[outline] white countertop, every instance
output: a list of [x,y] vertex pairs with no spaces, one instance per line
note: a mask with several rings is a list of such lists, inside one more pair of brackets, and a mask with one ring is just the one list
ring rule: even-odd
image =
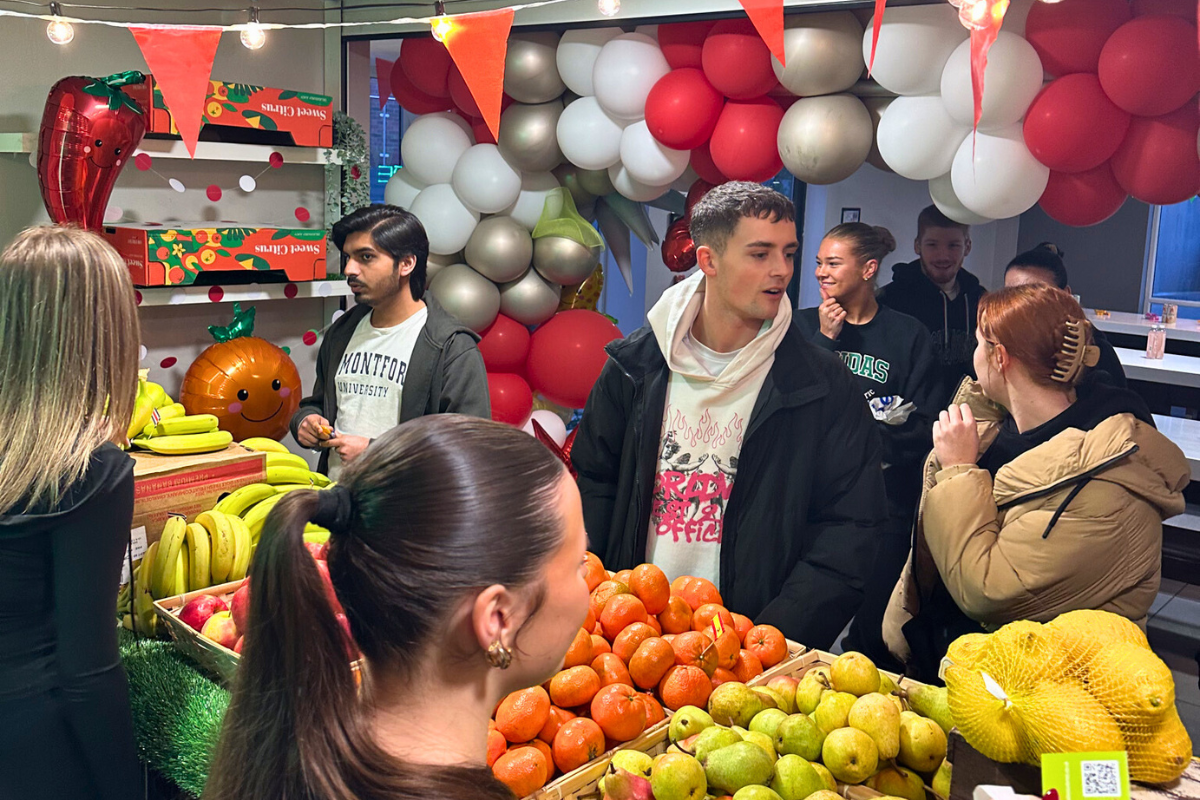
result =
[[1147,359],[1144,351],[1127,348],[1114,348],[1128,379],[1165,384],[1200,388],[1200,358],[1167,353],[1162,359]]
[[1158,430],[1182,449],[1191,467],[1191,476],[1193,480],[1200,479],[1200,421],[1154,414],[1153,418]]
[[[1109,312],[1109,317],[1097,317],[1095,311],[1089,308],[1086,312],[1089,320],[1099,329],[1107,333],[1113,333],[1146,336],[1151,326],[1161,323],[1146,319],[1142,314],[1126,312]],[[1174,325],[1166,326],[1167,338],[1191,341],[1200,341],[1200,324],[1195,320],[1180,318]]]

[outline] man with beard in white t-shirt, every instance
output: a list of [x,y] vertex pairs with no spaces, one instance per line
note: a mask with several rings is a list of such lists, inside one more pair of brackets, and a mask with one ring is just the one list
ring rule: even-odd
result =
[[302,446],[324,448],[318,469],[336,480],[342,468],[359,457],[373,439],[404,421],[429,414],[454,413],[491,418],[485,366],[477,346],[478,335],[449,315],[425,289],[428,240],[420,221],[406,210],[386,205],[373,205],[354,212],[333,225],[333,241],[343,254],[344,272],[358,304],[330,326],[319,352],[313,393],[304,399],[290,424],[293,435]]

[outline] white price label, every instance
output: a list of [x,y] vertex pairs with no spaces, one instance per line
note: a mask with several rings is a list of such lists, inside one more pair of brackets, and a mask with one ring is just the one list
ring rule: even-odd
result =
[[129,583],[131,578],[130,567],[130,560],[137,561],[141,559],[147,549],[147,534],[145,526],[140,526],[131,530],[132,554],[128,545],[122,563],[122,570],[120,582],[123,585]]

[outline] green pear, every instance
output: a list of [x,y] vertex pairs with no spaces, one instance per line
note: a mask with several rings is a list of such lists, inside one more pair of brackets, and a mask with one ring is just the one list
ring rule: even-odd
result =
[[948,703],[948,691],[946,687],[936,687],[920,684],[914,684],[906,690],[907,698],[910,708],[921,716],[934,720],[948,735],[954,724]]
[[888,674],[880,671],[881,684],[878,691],[882,694],[889,695],[898,690],[898,685],[894,679]]
[[610,771],[614,768],[623,769],[634,774],[649,778],[652,772],[653,760],[648,754],[634,750],[621,750],[614,754],[610,762]]
[[839,728],[828,735],[823,743],[822,760],[836,779],[846,784],[860,784],[876,772],[879,760],[877,748],[869,735],[854,728]]
[[749,731],[759,732],[765,734],[773,739],[781,722],[789,717],[787,713],[777,708],[773,709],[766,709],[754,717],[749,726]]
[[782,694],[776,690],[769,687],[753,687],[753,691],[763,700],[766,707],[771,708],[781,709],[785,707],[786,701]]
[[694,706],[685,706],[673,714],[671,720],[669,728],[669,737],[672,742],[677,742],[697,734],[715,724],[712,717],[704,710]]
[[932,784],[933,791],[942,798],[949,798],[952,775],[952,766],[950,762],[944,759],[933,779]]
[[754,743],[761,747],[774,764],[777,757],[777,753],[774,746],[773,738],[763,733],[752,731],[747,731],[743,736],[745,741]]
[[860,696],[879,691],[881,684],[881,676],[874,663],[865,655],[852,651],[838,656],[830,668],[830,681],[834,690]]
[[818,726],[827,734],[839,728],[847,727],[848,721],[848,713],[858,699],[855,695],[843,692],[833,692],[823,698],[817,708],[813,713],[813,717]]
[[739,789],[733,796],[734,800],[785,800],[769,787],[760,785],[750,785]]
[[714,726],[703,731],[697,736],[690,750],[691,754],[702,763],[710,753],[734,743],[742,741],[742,737],[736,732],[728,728]]
[[817,762],[812,762],[813,769],[821,776],[829,790],[835,792],[837,791],[837,784],[836,780],[826,766]]
[[774,771],[774,764],[760,746],[752,742],[742,741],[709,753],[703,764],[705,776],[709,787],[725,794],[733,794],[743,787],[751,785],[766,785],[770,780]]
[[925,800],[925,790],[922,778],[914,772],[901,767],[893,767],[889,766],[881,770],[869,779],[866,785],[882,794],[903,798],[907,800]]
[[814,672],[810,672],[802,678],[797,687],[795,694],[795,707],[797,713],[811,714],[815,711],[821,699],[827,694],[832,692],[820,679]]
[[767,688],[775,690],[783,701],[783,705],[778,706],[788,714],[792,714],[796,713],[795,701],[796,693],[799,682],[797,679],[789,676],[778,676],[767,682]]
[[901,713],[889,697],[879,693],[870,693],[859,698],[850,709],[847,719],[849,725],[868,734],[876,744],[880,759],[887,760],[895,758],[899,752],[900,718]]
[[826,734],[809,715],[797,714],[789,716],[779,724],[774,742],[776,751],[782,755],[796,755],[809,761],[816,761],[820,756],[822,747]]
[[734,726],[747,727],[756,715],[765,709],[764,701],[746,684],[738,682],[729,682],[719,685],[711,694],[708,703],[708,710],[713,720],[720,724]]
[[807,800],[845,800],[834,790],[820,790],[808,796]]
[[919,772],[934,772],[947,753],[947,737],[945,731],[934,721],[913,712],[903,712],[901,716],[900,729],[900,746],[898,759],[901,764]]
[[775,775],[770,784],[772,789],[784,800],[804,800],[812,793],[826,788],[826,783],[809,762],[797,755],[788,754],[780,757],[775,766]]
[[684,754],[666,754],[656,759],[651,776],[651,787],[655,800],[702,800],[708,791],[704,770],[699,762],[692,757]]

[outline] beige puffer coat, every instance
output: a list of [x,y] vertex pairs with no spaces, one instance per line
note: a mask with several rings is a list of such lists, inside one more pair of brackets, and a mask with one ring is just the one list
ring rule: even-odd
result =
[[[990,628],[1018,619],[1046,621],[1075,608],[1112,611],[1142,624],[1156,596],[1161,578],[1162,520],[1184,512],[1183,488],[1189,483],[1190,468],[1181,450],[1161,433],[1128,413],[1109,417],[1090,431],[1066,430],[1001,467],[995,477],[973,464],[942,469],[933,452],[927,459],[914,550],[894,590],[884,620],[884,641],[897,657],[907,662],[911,652],[900,628],[919,613],[936,584],[938,573],[963,613]],[[1006,412],[986,398],[976,382],[966,381],[953,402],[970,404],[978,424],[981,454],[994,442]]]

